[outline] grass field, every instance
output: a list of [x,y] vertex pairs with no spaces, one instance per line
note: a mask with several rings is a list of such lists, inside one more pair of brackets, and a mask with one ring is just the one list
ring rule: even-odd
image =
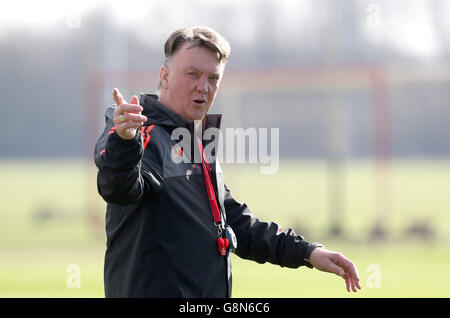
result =
[[[367,161],[345,163],[340,172],[339,190],[342,195],[341,218],[344,236],[339,240],[328,235],[330,212],[330,171],[325,162],[281,162],[279,172],[273,175],[261,175],[257,166],[235,167],[224,165],[225,179],[237,199],[246,202],[259,218],[279,222],[284,228],[291,227],[311,240],[322,242],[330,249],[342,252],[357,264],[364,289],[356,294],[346,292],[344,281],[339,277],[306,268],[288,269],[268,264],[258,264],[233,257],[233,297],[450,297],[450,161],[395,161],[383,169]],[[0,161],[0,190],[2,201],[0,229],[0,297],[103,297],[103,260],[105,241],[103,226],[105,204],[96,193],[95,177],[96,171],[92,165],[77,161]],[[376,242],[371,239],[369,233],[380,207],[385,208],[381,212],[389,234],[386,239]],[[428,241],[406,234],[412,224],[424,224],[432,231]],[[80,271],[80,288],[68,288],[67,281],[71,273],[67,272],[69,264],[78,264]]]

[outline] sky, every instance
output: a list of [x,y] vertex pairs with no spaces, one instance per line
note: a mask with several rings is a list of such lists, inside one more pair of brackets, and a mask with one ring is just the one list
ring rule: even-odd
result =
[[[171,30],[182,24],[211,24],[223,14],[231,19],[233,27],[231,31],[234,41],[251,44],[256,38],[261,19],[256,8],[263,3],[267,3],[277,18],[275,28],[284,37],[301,36],[306,41],[313,42],[315,34],[313,30],[329,22],[333,17],[333,12],[329,10],[332,0],[315,1],[311,0],[232,0],[225,1],[213,0],[195,0],[185,1],[167,0],[163,1],[153,0],[16,0],[0,2],[0,41],[16,29],[25,29],[31,32],[56,32],[59,27],[81,28],[84,16],[88,15],[92,10],[104,10],[118,27],[126,28],[131,32],[144,39],[147,35],[148,28],[162,30],[156,36],[162,39],[168,36],[164,30]],[[367,41],[382,46],[388,46],[412,56],[427,58],[441,55],[445,51],[444,36],[448,43],[450,37],[450,1],[404,0],[379,0],[375,1],[355,0],[352,2],[358,15],[360,30]]]

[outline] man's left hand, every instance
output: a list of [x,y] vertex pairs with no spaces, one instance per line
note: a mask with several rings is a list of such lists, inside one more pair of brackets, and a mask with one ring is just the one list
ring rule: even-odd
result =
[[310,262],[314,267],[321,271],[333,273],[345,279],[347,291],[350,292],[350,288],[354,292],[361,288],[359,275],[356,266],[350,260],[340,253],[336,252],[330,251],[324,248],[319,247],[314,249],[310,256]]

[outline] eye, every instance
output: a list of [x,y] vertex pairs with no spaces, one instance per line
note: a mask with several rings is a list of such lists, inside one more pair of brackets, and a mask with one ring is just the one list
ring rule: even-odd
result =
[[213,75],[208,78],[212,81],[218,81],[219,80],[219,76],[215,75]]
[[198,78],[199,76],[199,74],[195,72],[190,72],[187,74],[191,77]]

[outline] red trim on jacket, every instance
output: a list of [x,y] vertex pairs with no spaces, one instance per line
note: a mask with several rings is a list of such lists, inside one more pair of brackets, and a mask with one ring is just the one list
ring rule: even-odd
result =
[[151,138],[150,132],[155,126],[154,124],[147,127],[143,126],[141,128],[141,133],[144,138],[144,139],[143,147],[145,151],[145,149],[147,146]]

